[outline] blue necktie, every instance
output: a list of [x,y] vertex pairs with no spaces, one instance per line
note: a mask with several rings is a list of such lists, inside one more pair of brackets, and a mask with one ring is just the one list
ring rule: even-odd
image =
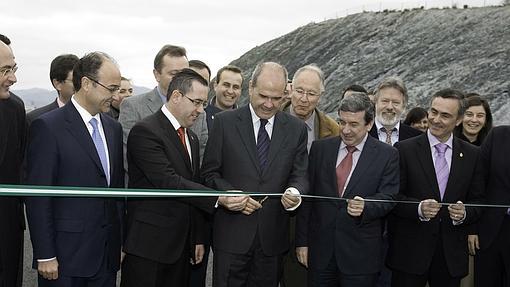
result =
[[109,183],[109,178],[110,178],[107,165],[107,161],[105,149],[104,144],[99,132],[97,119],[93,118],[88,122],[93,126],[92,138],[102,165],[104,171],[107,179],[108,185]]
[[265,119],[260,119],[260,125],[257,138],[257,148],[259,163],[261,169],[263,172],[267,164],[267,160],[270,143],[270,139],[265,127],[269,120]]

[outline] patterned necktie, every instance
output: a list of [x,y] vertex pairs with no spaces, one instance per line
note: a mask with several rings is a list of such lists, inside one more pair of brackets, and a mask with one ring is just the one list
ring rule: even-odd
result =
[[92,138],[97,152],[102,166],[107,179],[108,185],[110,181],[110,176],[108,171],[106,153],[104,144],[99,132],[98,123],[97,119],[96,118],[92,118],[89,122],[92,126],[93,127]]
[[183,144],[185,151],[189,154],[188,150],[187,149],[186,141],[185,136],[185,129],[182,127],[181,127],[177,129],[177,132],[181,142]]
[[264,170],[267,164],[267,160],[270,143],[270,139],[265,127],[269,120],[265,119],[260,119],[260,125],[257,138],[257,148],[258,156],[260,167],[262,171]]
[[346,146],[347,151],[347,155],[343,158],[339,165],[337,166],[336,171],[337,178],[338,192],[339,197],[342,197],[344,192],[344,188],[348,177],[351,171],[353,162],[353,157],[352,159],[353,154],[357,149],[356,147],[352,146]]
[[392,145],[392,141],[391,137],[393,132],[395,129],[395,128],[389,130],[383,127],[382,126],[381,131],[382,131],[386,134],[386,138],[385,142],[390,145]]
[[439,143],[434,146],[436,150],[435,163],[434,167],[435,167],[436,178],[438,183],[441,199],[443,199],[448,180],[449,174],[449,170],[445,155],[445,153],[448,147],[445,143]]

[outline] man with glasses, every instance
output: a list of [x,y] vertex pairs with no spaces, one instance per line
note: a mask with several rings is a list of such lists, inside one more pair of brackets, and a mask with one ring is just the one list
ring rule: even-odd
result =
[[[324,75],[321,69],[315,65],[309,65],[299,68],[295,73],[292,82],[292,88],[290,91],[290,102],[282,106],[283,110],[300,119],[304,122],[307,128],[308,135],[307,150],[309,150],[313,141],[322,138],[334,136],[338,136],[339,132],[339,126],[333,119],[326,115],[317,108],[321,96],[324,92]],[[295,222],[295,214],[291,214],[290,227],[291,247],[289,253],[284,259],[284,269],[282,286],[306,286],[306,269],[297,261],[294,244]]]
[[[73,84],[77,91],[66,106],[43,115],[33,121],[30,127],[30,135],[27,153],[27,184],[33,185],[78,187],[119,188],[124,187],[124,176],[122,146],[122,128],[115,120],[104,114],[109,111],[113,95],[119,91],[121,78],[118,66],[111,57],[101,52],[93,52],[80,59],[73,70]],[[88,197],[30,197],[26,199],[28,220],[33,248],[34,268],[38,269],[38,278],[39,286],[115,286],[116,274],[120,267],[121,247],[121,232],[124,210],[124,199]]]
[[[190,128],[204,110],[207,101],[208,83],[202,76],[190,69],[184,69],[173,77],[168,89],[166,102],[156,113],[145,118],[133,127],[128,138],[127,155],[129,166],[129,188],[153,189],[204,190],[209,189],[200,184],[199,142],[196,135]],[[190,256],[193,263],[198,264],[203,260],[203,253],[199,254],[192,251],[194,232],[202,227],[196,225],[196,221],[201,218],[195,207],[212,214],[217,198],[182,198],[145,198],[128,200],[128,232],[124,247],[126,254],[122,269],[121,287],[136,286],[154,287],[161,286],[188,286]]]
[[112,99],[112,103],[110,111],[108,114],[109,115],[113,118],[117,120],[118,120],[120,111],[120,105],[123,101],[125,99],[132,96],[133,92],[133,88],[131,82],[128,78],[122,77],[121,78],[121,84],[119,92],[115,95],[114,95]]
[[78,56],[71,54],[58,55],[51,63],[50,68],[50,79],[53,86],[56,90],[58,95],[55,101],[47,105],[34,110],[27,114],[27,120],[29,125],[36,118],[52,110],[62,107],[68,102],[75,91],[73,84],[73,67],[79,60]]
[[[17,80],[15,75],[17,68],[12,51],[8,45],[2,41],[0,41],[0,172],[0,184],[19,184],[21,177],[21,168],[23,160],[26,132],[25,108],[22,101],[14,95],[10,93],[10,88]],[[24,221],[22,205],[20,199],[16,197],[0,197],[0,286],[21,286],[22,278],[22,254]]]

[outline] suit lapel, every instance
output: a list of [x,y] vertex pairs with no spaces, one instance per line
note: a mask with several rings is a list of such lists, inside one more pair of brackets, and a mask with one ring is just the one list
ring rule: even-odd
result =
[[[239,109],[238,117],[239,121],[237,123],[236,127],[243,143],[247,150],[248,154],[254,165],[257,169],[260,174],[260,168],[256,149],[256,145],[252,120],[250,112],[249,105],[247,105]],[[269,167],[269,161],[268,164]]]
[[1,100],[0,103],[0,163],[4,162],[3,161],[4,156],[5,152],[7,149],[7,141],[9,134],[10,127],[11,125],[7,122],[7,118],[5,115],[8,109],[3,106],[5,105],[7,100]]
[[[191,132],[190,134],[190,129],[186,129],[187,134],[190,144],[190,149],[191,149],[190,153],[192,158],[192,162],[190,162],[190,169],[192,172],[193,174],[195,171],[195,167],[196,163],[200,161],[199,154],[200,154],[199,150],[195,150],[197,149],[195,148],[199,146],[198,140]],[[198,158],[197,156],[198,154]]]
[[287,131],[286,126],[288,119],[282,116],[282,112],[277,112],[274,119],[274,124],[272,132],[270,145],[268,155],[268,159],[267,166],[265,170],[270,170],[271,164],[281,150],[281,147],[287,135]]
[[150,111],[152,115],[153,114],[157,112],[162,107],[163,103],[156,87],[152,92],[152,95],[149,97],[147,97],[147,107]]
[[332,193],[327,196],[337,197],[339,196],[338,191],[338,185],[336,171],[336,167],[337,169],[336,163],[341,142],[341,138],[338,136],[334,142],[333,140],[331,144],[324,152],[324,162],[326,163],[325,170],[329,170],[330,172],[328,176],[328,180],[333,183],[334,188]]
[[[179,152],[179,153],[186,165],[191,172],[192,169],[190,159],[175,129],[167,117],[166,117],[160,109],[157,113],[158,122],[160,122],[160,126],[167,136],[169,140]],[[190,146],[191,144],[191,138],[190,140]],[[189,133],[188,136],[189,138]]]
[[462,164],[462,160],[464,155],[464,151],[458,139],[454,136],[453,141],[452,154],[450,171],[447,184],[444,195],[443,200],[445,202],[453,202],[449,200],[451,197],[453,201],[456,197],[458,199],[456,186],[459,186],[456,181],[463,179],[461,175],[465,174],[464,169]]
[[66,123],[67,123],[66,127],[69,133],[74,136],[77,141],[80,145],[86,152],[95,164],[98,169],[104,174],[104,172],[96,148],[94,144],[91,136],[83,120],[71,101],[62,108],[65,112]]
[[376,148],[375,139],[369,136],[366,141],[355,168],[352,173],[351,178],[350,178],[345,191],[343,197],[347,197],[354,189],[356,185],[363,177],[367,168],[372,165],[373,160],[376,158],[376,152],[377,154]]
[[427,179],[427,182],[430,183],[431,193],[436,200],[440,201],[440,193],[435,172],[435,170],[431,153],[430,144],[427,137],[427,133],[423,133],[425,134],[420,135],[417,141],[417,145],[415,147],[415,152],[419,160],[423,173]]

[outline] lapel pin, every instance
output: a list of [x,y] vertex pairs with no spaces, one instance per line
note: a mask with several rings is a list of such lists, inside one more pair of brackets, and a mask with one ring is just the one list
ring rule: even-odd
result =
[[460,158],[463,158],[463,153],[462,152],[459,154]]

